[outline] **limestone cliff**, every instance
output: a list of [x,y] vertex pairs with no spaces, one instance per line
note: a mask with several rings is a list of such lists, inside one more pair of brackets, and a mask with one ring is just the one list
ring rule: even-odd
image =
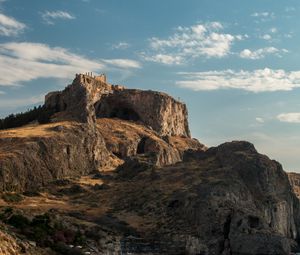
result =
[[58,112],[53,120],[77,120],[89,123],[94,122],[96,117],[117,118],[139,122],[150,127],[162,136],[166,135],[173,136],[181,136],[190,137],[190,133],[188,125],[187,109],[185,104],[177,101],[165,93],[129,89],[116,85],[112,85],[108,83],[91,76],[78,74],[71,85],[61,92],[52,92],[46,95],[45,100],[45,104],[46,108],[54,109]]
[[188,125],[186,105],[163,93],[151,91],[147,91],[128,89],[124,89],[108,95],[98,102],[96,106],[96,114],[98,118],[105,117],[111,118],[112,117],[123,118],[140,122],[147,126],[149,126],[163,136],[167,135],[170,136],[181,136],[190,137],[190,133]]

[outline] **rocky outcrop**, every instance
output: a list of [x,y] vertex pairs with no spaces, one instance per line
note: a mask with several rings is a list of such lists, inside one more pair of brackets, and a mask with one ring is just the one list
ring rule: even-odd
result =
[[[163,93],[128,89],[108,84],[104,76],[77,75],[74,81],[64,91],[51,93],[46,96],[45,107],[56,112],[52,117],[53,123],[42,125],[33,124],[20,128],[0,131],[0,190],[39,194],[16,205],[17,210],[24,209],[31,218],[32,211],[45,212],[53,205],[56,211],[50,215],[62,216],[62,220],[73,233],[80,234],[80,241],[85,240],[85,251],[93,251],[97,254],[118,254],[122,252],[143,252],[147,254],[191,254],[216,255],[287,254],[296,249],[300,234],[300,205],[289,182],[297,193],[300,178],[295,174],[290,174],[290,181],[279,163],[257,152],[253,145],[247,142],[235,141],[208,149],[190,136],[186,106]],[[57,236],[54,231],[45,232],[44,240],[54,245],[58,238],[64,242],[63,246],[71,249],[62,228]],[[33,233],[21,226],[19,232],[31,238]],[[19,195],[14,193],[8,193],[0,199],[0,205],[7,197]],[[1,214],[9,225],[10,219],[5,210]],[[24,221],[31,229],[37,226],[30,220]],[[43,194],[38,193],[40,186]],[[72,241],[77,241],[74,234]]]
[[104,97],[96,104],[96,114],[99,118],[103,117],[110,118],[115,117],[129,120],[138,121],[158,132],[161,135],[190,137],[190,133],[188,125],[187,113],[187,109],[185,104],[177,101],[165,93],[150,91],[146,91],[131,89],[124,89],[108,95]]
[[122,89],[121,87],[113,86],[105,82],[90,76],[81,74],[77,74],[71,85],[67,86],[63,91],[49,92],[45,97],[45,107],[48,109],[55,109],[55,111],[59,113],[55,117],[59,120],[76,120],[81,122],[90,124],[94,122],[96,118],[95,113],[94,104],[99,101],[102,96],[106,94],[111,93],[116,89]]
[[156,132],[142,125],[129,121],[117,119],[99,118],[101,119],[97,119],[97,127],[104,139],[108,150],[114,154],[114,155],[123,160],[128,160],[128,158],[139,155],[143,155],[149,158],[149,159],[154,165],[159,166],[174,164],[182,160],[184,152],[188,150],[198,151],[206,150],[207,148],[197,140],[186,137],[170,136],[162,137]]
[[6,230],[3,230],[4,226],[1,226],[0,235],[0,254],[5,255],[19,255],[23,254],[32,255],[49,255],[54,254],[48,249],[43,249],[36,247],[36,246],[35,242],[28,241],[24,241],[17,237],[12,235]]
[[145,91],[133,89],[126,89],[122,86],[116,85],[112,85],[103,80],[88,75],[78,74],[71,85],[61,92],[52,92],[46,95],[45,100],[45,107],[48,109],[54,109],[57,113],[53,118],[54,121],[70,120],[76,120],[82,122],[92,123],[96,117],[101,118],[118,118],[138,122],[150,127],[161,135],[190,137],[190,133],[188,125],[187,109],[185,104],[177,101],[165,93],[150,91]]
[[[155,229],[151,229],[151,233],[157,236],[168,237],[175,242],[184,241],[186,254],[279,254],[289,254],[299,235],[299,202],[292,190],[287,177],[280,164],[257,152],[251,143],[243,142],[233,142],[223,144],[203,152],[187,152],[183,162],[156,171],[151,168],[145,171],[127,171],[131,175],[135,172],[135,185],[130,192],[130,197],[121,196],[118,201],[123,204],[115,207],[122,211],[134,212],[140,215],[146,214],[155,222],[160,222]],[[145,186],[142,193],[140,187],[147,182],[151,182],[151,187]],[[126,169],[121,170],[122,177],[126,176]],[[138,165],[132,164],[133,169],[138,169]],[[161,183],[168,184],[164,189]]]
[[189,150],[204,150],[207,148],[194,139],[177,137],[162,138],[154,131],[136,123],[117,119],[104,119],[98,119],[94,127],[87,123],[70,122],[59,122],[43,125],[34,125],[17,129],[13,129],[0,132],[0,190],[13,191],[21,191],[35,189],[55,180],[67,177],[76,177],[90,173],[94,171],[102,171],[113,170],[125,161],[135,156],[142,155],[155,166],[161,166],[173,164],[182,160],[184,151]]
[[111,165],[111,155],[106,148],[105,143],[102,137],[90,132],[90,127],[86,124],[67,122],[49,124],[6,131],[2,131],[0,135],[0,190],[13,191],[34,190],[54,180],[66,177],[76,177],[106,168]]

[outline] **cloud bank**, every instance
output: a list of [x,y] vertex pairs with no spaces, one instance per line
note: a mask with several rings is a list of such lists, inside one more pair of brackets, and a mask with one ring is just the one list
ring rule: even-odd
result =
[[300,114],[299,112],[296,112],[292,113],[283,113],[278,115],[277,118],[278,120],[282,122],[295,123],[300,123]]
[[165,39],[163,39],[156,37],[149,38],[150,49],[150,53],[143,53],[142,56],[145,60],[169,65],[181,64],[192,58],[204,57],[209,58],[219,58],[227,56],[230,53],[231,47],[234,41],[243,39],[243,36],[239,35],[234,35],[220,32],[224,29],[222,24],[218,22],[206,22],[208,23],[194,25],[189,27],[177,27],[174,34]]
[[40,78],[70,78],[76,73],[80,73],[88,71],[99,72],[112,69],[123,70],[129,70],[133,68],[140,68],[141,66],[139,62],[128,59],[105,59],[91,60],[83,56],[75,54],[64,48],[58,47],[51,47],[45,44],[25,42],[18,43],[14,42],[8,43],[0,44],[0,85],[5,86],[19,85],[20,83],[29,81]]
[[242,70],[238,71],[228,70],[200,72],[184,72],[178,73],[182,79],[176,82],[176,85],[183,88],[187,88],[195,91],[225,89],[238,89],[257,93],[260,92],[287,91],[300,87],[300,71],[294,71],[288,72],[280,69],[276,70],[266,68],[264,69],[259,69],[252,71],[246,71]]
[[44,21],[48,24],[52,25],[54,24],[56,20],[70,20],[75,19],[75,16],[65,11],[57,10],[59,11],[46,11],[41,14],[42,17]]
[[288,53],[288,50],[284,49],[278,49],[274,47],[267,47],[265,48],[258,49],[256,50],[244,49],[244,50],[240,52],[239,56],[242,58],[255,60],[264,58],[268,55],[275,55],[279,57],[281,57],[281,54],[284,53]]
[[26,26],[26,25],[18,21],[12,17],[10,17],[0,13],[0,35],[5,36],[16,36],[23,32],[25,30]]

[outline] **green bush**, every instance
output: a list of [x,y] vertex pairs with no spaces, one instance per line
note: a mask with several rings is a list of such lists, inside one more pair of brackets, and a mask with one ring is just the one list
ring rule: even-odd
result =
[[13,226],[19,229],[23,229],[27,228],[30,224],[30,223],[29,219],[28,219],[22,215],[16,214],[14,215],[13,215],[9,218],[7,222],[8,224]]

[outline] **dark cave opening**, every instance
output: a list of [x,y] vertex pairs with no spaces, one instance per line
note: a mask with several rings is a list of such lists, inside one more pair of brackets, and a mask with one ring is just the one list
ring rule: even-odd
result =
[[143,137],[138,144],[137,149],[137,154],[144,154],[145,152],[145,145],[147,138],[148,137]]
[[133,109],[125,107],[122,107],[118,108],[114,108],[110,113],[109,117],[112,118],[117,118],[125,120],[129,120],[136,121],[140,120],[140,118],[139,116]]

